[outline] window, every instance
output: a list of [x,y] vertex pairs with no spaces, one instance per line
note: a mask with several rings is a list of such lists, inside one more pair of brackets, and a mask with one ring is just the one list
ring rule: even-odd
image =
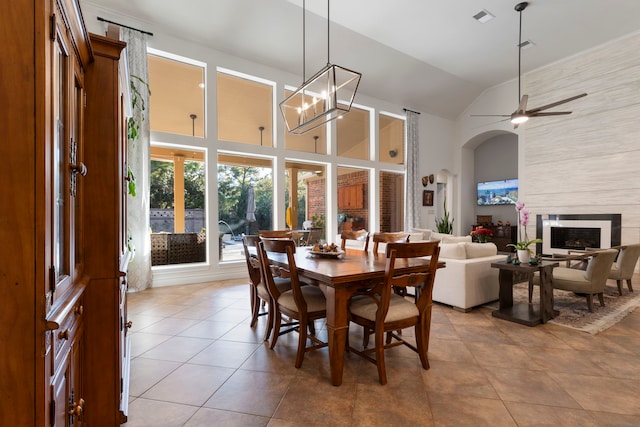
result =
[[357,159],[368,160],[371,158],[370,137],[370,111],[364,109],[352,107],[349,113],[338,119],[334,120],[337,127],[337,154],[340,156]]
[[268,230],[273,229],[273,164],[271,159],[252,157],[239,153],[219,153],[218,158],[217,180],[218,184],[218,220],[217,229],[219,240],[219,256],[221,261],[228,261],[244,259],[242,244],[242,234],[257,234],[259,230]]
[[369,230],[371,226],[369,219],[370,215],[369,208],[369,170],[343,167],[338,167],[337,195],[338,207],[338,233],[345,231],[365,229]]
[[150,221],[152,249],[152,266],[201,262],[206,262],[206,181],[205,152],[201,150],[169,146],[151,146],[150,188]]
[[149,86],[151,90],[150,103],[150,122],[151,130],[161,132],[200,137],[204,137],[205,133],[205,79],[205,64],[195,65],[189,62],[197,63],[186,58],[174,59],[178,57],[164,53],[173,58],[152,54],[148,54]]
[[404,160],[405,132],[404,128],[405,120],[403,119],[384,114],[379,114],[379,161],[397,164],[404,164]]
[[379,175],[380,179],[380,203],[379,210],[380,232],[396,232],[405,230],[404,225],[404,207],[405,203],[404,196],[404,174],[398,173],[386,172],[382,171]]
[[273,83],[269,83],[247,76],[242,77],[224,72],[219,69],[217,75],[217,103],[218,125],[218,139],[224,141],[238,142],[269,147],[273,147],[273,122],[274,96]]
[[[286,191],[285,191],[287,215],[287,226],[293,230],[299,230],[305,228],[322,228],[319,238],[324,239],[325,234],[326,204],[326,165],[307,163],[296,161],[287,161],[285,165],[286,169]],[[290,196],[294,194],[295,198]]]

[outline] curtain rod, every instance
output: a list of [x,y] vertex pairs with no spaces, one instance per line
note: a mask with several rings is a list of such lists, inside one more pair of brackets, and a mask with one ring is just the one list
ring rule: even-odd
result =
[[421,114],[420,112],[405,108],[403,108],[403,111],[407,112],[411,112],[417,114]]
[[105,19],[101,17],[97,17],[97,20],[100,21],[117,25],[121,27],[140,32],[144,34],[146,34],[153,37],[153,33],[135,28],[112,21]]

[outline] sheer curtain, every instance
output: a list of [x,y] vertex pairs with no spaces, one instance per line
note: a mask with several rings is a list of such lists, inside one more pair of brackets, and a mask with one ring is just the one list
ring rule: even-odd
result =
[[419,203],[420,199],[419,193],[420,189],[418,185],[419,179],[418,161],[419,159],[419,115],[420,113],[405,109],[406,114],[407,132],[407,168],[406,175],[407,195],[405,217],[405,230],[409,230],[420,227],[419,221],[420,207]]
[[148,82],[147,47],[147,36],[139,31],[122,28],[122,38],[127,44],[127,61],[130,79],[137,89],[135,96],[139,98],[138,105],[144,105],[145,109],[137,108],[132,109],[134,118],[139,125],[138,139],[128,141],[128,165],[136,178],[136,196],[128,196],[127,203],[127,222],[128,234],[135,249],[135,255],[128,269],[129,290],[140,291],[150,286],[152,277],[151,272],[149,221],[149,176],[150,154],[149,101],[149,93],[145,84],[137,79]]

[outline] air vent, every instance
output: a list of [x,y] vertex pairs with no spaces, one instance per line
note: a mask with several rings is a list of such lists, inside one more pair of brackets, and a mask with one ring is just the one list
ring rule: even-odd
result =
[[479,12],[472,17],[481,23],[485,23],[494,18],[496,17],[488,11],[484,9]]

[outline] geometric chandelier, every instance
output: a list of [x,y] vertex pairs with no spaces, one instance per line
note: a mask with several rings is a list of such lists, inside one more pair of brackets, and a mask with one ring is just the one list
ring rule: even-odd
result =
[[[280,109],[286,124],[288,132],[296,134],[302,134],[324,124],[349,112],[362,74],[331,63],[329,59],[329,0],[327,0],[327,65],[310,78],[302,83],[295,91],[280,104]],[[303,80],[305,76],[305,1],[303,0]]]

